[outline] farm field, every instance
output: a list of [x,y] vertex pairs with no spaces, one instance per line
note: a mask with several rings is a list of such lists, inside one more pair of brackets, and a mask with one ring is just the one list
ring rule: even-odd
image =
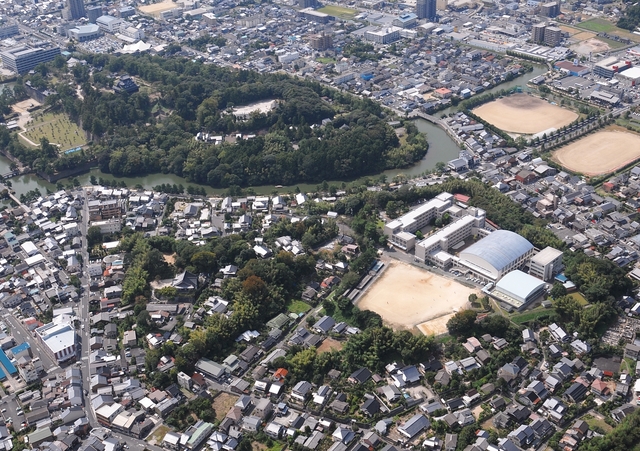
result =
[[598,18],[593,19],[585,21],[578,24],[576,26],[583,29],[596,32],[598,33],[601,32],[609,33],[618,29],[615,25],[608,21]]
[[602,175],[613,172],[627,165],[640,158],[640,135],[628,131],[620,127],[610,126],[601,131],[589,135],[557,150],[553,154],[553,159],[567,169],[590,176]]
[[354,18],[358,13],[358,11],[349,8],[331,5],[322,7],[316,11],[327,14],[341,19],[350,20]]
[[317,353],[320,354],[325,352],[329,352],[334,350],[339,352],[343,347],[343,343],[332,338],[326,338],[322,343],[317,349]]
[[525,94],[515,94],[510,96],[487,103],[474,109],[473,113],[502,130],[506,132],[525,134],[536,134],[551,129],[557,129],[569,124],[578,118],[578,114],[574,112],[549,103],[544,100]]
[[50,143],[58,145],[61,151],[84,145],[86,141],[84,132],[64,114],[54,113],[44,113],[46,114],[33,116],[31,120],[24,125],[25,131],[20,134],[26,141],[30,141],[30,145],[39,145],[41,138],[47,138]]
[[577,24],[576,27],[597,33],[606,33],[610,35],[618,36],[622,38],[629,39],[635,42],[640,42],[640,36],[634,34],[624,29],[618,27],[607,20],[600,18],[594,18]]
[[380,314],[385,323],[396,329],[410,329],[417,326],[420,332],[439,335],[446,332],[446,324],[448,317],[458,310],[469,306],[468,298],[471,293],[480,294],[477,290],[468,288],[451,279],[417,268],[408,264],[394,261],[390,263],[383,274],[364,295],[357,304],[360,309],[368,309]]

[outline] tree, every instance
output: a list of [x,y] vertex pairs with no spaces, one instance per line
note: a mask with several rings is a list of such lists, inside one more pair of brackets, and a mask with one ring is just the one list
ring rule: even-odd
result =
[[447,329],[451,335],[471,335],[477,318],[477,312],[473,310],[461,310],[452,316],[447,323]]
[[103,235],[100,227],[96,226],[91,226],[87,231],[87,241],[89,249],[93,248],[96,244],[101,244]]
[[550,296],[554,299],[560,298],[561,297],[566,296],[567,292],[567,291],[563,284],[559,283],[560,282],[555,282],[553,285],[552,289],[550,291]]

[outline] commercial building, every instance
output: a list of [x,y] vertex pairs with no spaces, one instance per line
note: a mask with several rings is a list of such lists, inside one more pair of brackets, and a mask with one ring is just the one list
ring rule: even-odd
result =
[[628,69],[623,72],[616,75],[616,79],[620,80],[624,84],[631,86],[637,86],[640,82],[640,66],[636,66]]
[[629,61],[621,60],[617,57],[613,56],[604,59],[594,65],[594,69],[593,70],[594,74],[606,78],[611,78],[617,73],[619,73],[631,67],[631,62]]
[[419,19],[427,19],[433,22],[436,18],[436,10],[437,0],[417,0],[416,5],[416,14]]
[[53,359],[59,363],[63,363],[72,360],[76,358],[76,334],[73,325],[68,317],[62,316],[56,318],[50,323],[35,329],[36,336]]
[[5,39],[15,35],[19,34],[19,29],[17,24],[5,24],[2,26],[0,26],[0,39]]
[[461,252],[457,264],[470,271],[482,280],[489,282],[495,282],[511,271],[523,267],[534,252],[534,246],[527,240],[514,232],[503,230],[497,230]]
[[417,24],[417,20],[418,18],[416,14],[412,13],[408,13],[401,15],[393,20],[392,25],[404,29],[414,28]]
[[529,273],[534,276],[545,281],[552,280],[562,269],[562,262],[563,252],[551,247],[547,247],[532,257],[529,266]]
[[115,233],[121,231],[122,227],[122,223],[121,219],[111,219],[107,220],[90,222],[91,227],[95,226],[100,228],[100,230],[103,235]]
[[547,285],[539,279],[525,273],[519,270],[515,270],[508,273],[498,281],[495,288],[490,294],[500,301],[520,310],[525,308],[529,304],[543,295]]
[[310,36],[310,45],[314,50],[323,51],[329,49],[333,47],[333,36],[323,33]]
[[103,15],[96,20],[96,24],[104,31],[110,33],[115,33],[119,31],[121,26],[124,22],[122,19],[107,15]]
[[306,8],[299,11],[298,14],[305,19],[319,23],[325,24],[336,19],[333,16],[317,11],[312,8]]
[[364,36],[366,40],[379,44],[387,44],[392,43],[400,39],[400,32],[402,29],[398,27],[393,26],[386,28],[381,28],[374,30],[370,31],[366,31]]
[[442,193],[417,208],[390,222],[385,225],[383,233],[387,236],[390,243],[406,251],[413,249],[415,242],[415,232],[430,224],[432,220],[442,217],[444,213],[453,203],[453,195],[449,193]]
[[577,65],[577,61],[573,62],[567,61],[559,61],[554,64],[554,68],[561,71],[568,73],[570,75],[580,77],[587,75],[592,71],[589,67],[578,64]]
[[100,27],[94,24],[88,24],[75,27],[68,30],[68,37],[75,40],[79,42],[83,42],[98,38],[101,34]]
[[41,63],[44,63],[52,60],[61,53],[60,48],[48,42],[45,41],[33,46],[25,45],[16,46],[6,49],[0,53],[4,67],[17,73],[22,74],[31,70]]

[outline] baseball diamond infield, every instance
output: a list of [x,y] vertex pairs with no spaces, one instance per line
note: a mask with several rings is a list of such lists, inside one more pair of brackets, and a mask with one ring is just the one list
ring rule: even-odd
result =
[[569,170],[591,176],[601,175],[613,172],[628,165],[640,158],[640,135],[629,132],[620,127],[612,126],[600,131],[589,135],[557,150],[553,154],[553,159]]
[[482,105],[472,110],[473,113],[489,123],[506,132],[525,134],[536,134],[553,128],[558,129],[571,123],[579,117],[577,113],[551,104],[544,100],[525,94],[514,94]]
[[438,334],[447,333],[446,324],[449,315],[460,309],[468,307],[468,299],[470,294],[474,293],[479,294],[477,290],[466,287],[453,280],[410,265],[402,262],[392,261],[382,275],[367,291],[357,304],[358,308],[371,310],[381,315],[385,323],[396,329],[410,329],[417,326],[420,331],[426,334]]

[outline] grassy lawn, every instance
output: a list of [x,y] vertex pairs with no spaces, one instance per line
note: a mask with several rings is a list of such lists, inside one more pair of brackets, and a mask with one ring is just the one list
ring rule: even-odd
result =
[[608,21],[600,18],[596,18],[577,24],[576,26],[583,29],[596,32],[604,32],[608,33],[614,31],[618,29],[615,25]]
[[596,426],[598,426],[603,429],[606,433],[610,432],[613,428],[603,420],[592,416],[590,415],[585,415],[582,419],[588,424],[591,429],[592,429]]
[[553,309],[549,308],[550,309],[544,308],[540,308],[534,310],[521,313],[513,315],[511,318],[512,321],[517,324],[522,324],[533,321],[542,316],[547,315],[553,313]]
[[308,312],[311,308],[312,307],[308,304],[300,300],[293,300],[288,307],[288,311],[291,313],[299,314]]
[[341,19],[350,20],[354,18],[358,13],[358,11],[348,8],[333,5],[329,5],[322,8],[318,9],[318,11]]
[[48,113],[35,115],[26,126],[26,132],[24,132],[24,136],[38,145],[42,137],[47,138],[50,143],[59,145],[62,152],[68,149],[86,144],[84,132],[64,114],[56,113]]
[[575,292],[570,294],[570,296],[574,299],[582,306],[584,306],[588,305],[588,302],[583,295],[577,292]]
[[155,430],[151,436],[151,439],[155,440],[158,445],[161,443],[166,433],[170,431],[169,427],[165,425],[161,425]]
[[319,57],[315,59],[317,60],[316,61],[323,64],[329,64],[334,63],[337,61],[333,58],[325,57]]
[[625,43],[606,38],[598,36],[595,39],[599,40],[607,44],[612,49],[616,49],[621,48],[627,45]]

